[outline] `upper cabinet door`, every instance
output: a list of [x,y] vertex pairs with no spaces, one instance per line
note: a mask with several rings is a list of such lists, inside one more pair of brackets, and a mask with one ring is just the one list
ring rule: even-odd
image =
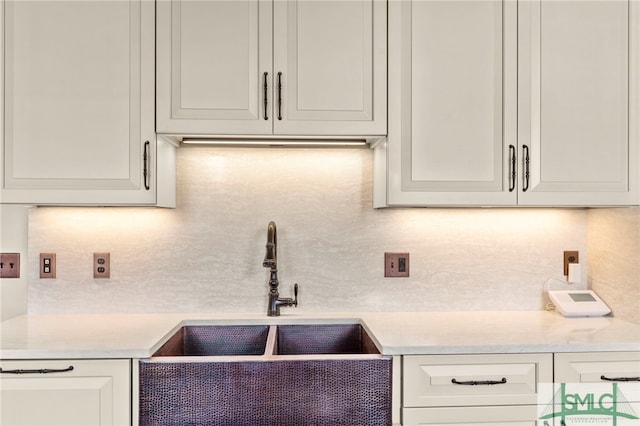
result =
[[387,154],[388,174],[387,205],[512,205],[516,203],[515,175],[517,54],[516,49],[517,6],[515,2],[494,0],[466,1],[410,0],[389,2],[389,130]]
[[[537,0],[521,2],[519,8],[519,151],[523,162],[519,203],[525,205],[620,205],[639,204],[639,192],[640,86],[640,5],[637,1],[617,0]],[[527,150],[529,155],[528,167],[526,161]]]
[[386,135],[386,1],[378,0],[290,0],[274,2],[274,82],[276,95],[274,134],[349,135]]
[[159,133],[183,135],[326,135],[341,136],[386,134],[386,2],[381,0],[306,0],[302,1],[242,0],[160,0],[158,4],[158,48],[157,129]]
[[4,102],[0,106],[3,119],[0,123],[3,148],[0,152],[2,168],[2,203],[59,204],[154,204],[156,199],[156,190],[150,181],[155,175],[156,142],[154,128],[154,3],[149,1],[5,1],[0,7],[3,28],[1,41],[3,65],[0,69]]
[[198,134],[271,134],[273,117],[272,110],[272,0],[159,0],[157,4],[157,64],[157,133]]

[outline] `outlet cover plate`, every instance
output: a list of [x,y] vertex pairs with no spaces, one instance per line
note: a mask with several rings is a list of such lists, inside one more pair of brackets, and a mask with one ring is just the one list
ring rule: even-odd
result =
[[40,253],[40,278],[51,279],[56,278],[56,253]]
[[410,257],[409,253],[391,253],[385,252],[385,277],[409,277],[410,265]]
[[101,253],[93,253],[93,277],[96,279],[110,278],[110,253]]
[[20,278],[20,253],[0,253],[0,278]]
[[568,264],[571,263],[579,263],[579,252],[577,251],[564,251],[563,254],[563,260],[564,258],[563,265],[563,273],[566,277],[568,274]]

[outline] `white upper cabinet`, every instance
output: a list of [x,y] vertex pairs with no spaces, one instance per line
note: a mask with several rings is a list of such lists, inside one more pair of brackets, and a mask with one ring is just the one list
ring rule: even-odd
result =
[[622,205],[639,203],[639,194],[640,86],[640,3],[622,0],[580,1],[537,0],[520,2],[519,11],[519,136],[521,155],[529,154],[529,178],[526,164],[518,198],[521,205]]
[[640,204],[640,64],[640,6],[637,1],[619,0],[453,1],[421,0],[389,2],[389,132],[387,144],[376,146],[375,205],[441,205],[534,205],[567,206],[630,205]]
[[386,135],[386,2],[378,0],[290,0],[274,2],[274,67],[275,109],[274,134],[346,135]]
[[491,1],[393,1],[389,3],[389,76],[388,205],[515,204],[516,192],[507,191],[511,180],[509,156],[514,154],[509,145],[516,145],[516,72],[517,68],[516,23],[517,5],[513,2]]
[[386,2],[379,0],[295,0],[283,1],[261,0],[208,1],[198,0],[163,0],[158,2],[158,48],[157,133],[184,135],[280,135],[322,136],[386,135]]
[[218,134],[266,134],[272,131],[272,5],[271,1],[247,0],[220,1],[186,0],[160,0],[157,4],[157,64],[157,132],[165,133],[210,134],[214,128]]
[[154,127],[154,2],[141,0],[125,1],[3,1],[1,7],[3,27],[1,78],[4,102],[2,106],[2,178],[1,199],[3,203],[51,204],[153,205],[157,203],[158,189],[157,148]]

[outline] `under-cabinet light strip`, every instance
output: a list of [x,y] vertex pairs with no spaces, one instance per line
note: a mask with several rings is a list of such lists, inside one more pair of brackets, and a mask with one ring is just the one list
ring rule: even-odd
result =
[[271,140],[254,140],[230,139],[184,138],[182,141],[183,144],[196,145],[221,146],[255,146],[278,147],[284,146],[315,147],[362,147],[366,145],[366,141],[362,140],[281,140],[277,139]]

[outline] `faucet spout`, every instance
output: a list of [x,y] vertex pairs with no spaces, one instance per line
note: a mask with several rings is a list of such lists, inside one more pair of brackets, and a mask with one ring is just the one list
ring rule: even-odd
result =
[[263,263],[263,267],[268,267],[273,269],[277,269],[277,233],[276,224],[272,221],[268,224],[267,235],[266,254]]
[[279,284],[277,270],[277,231],[275,222],[271,221],[268,225],[267,236],[266,253],[263,262],[263,267],[270,268],[269,279],[268,283],[269,287],[269,296],[267,314],[269,316],[280,316],[280,306],[293,306],[297,307],[298,302],[297,298],[298,292],[298,284],[294,285],[294,299],[290,298],[280,298],[278,288]]

